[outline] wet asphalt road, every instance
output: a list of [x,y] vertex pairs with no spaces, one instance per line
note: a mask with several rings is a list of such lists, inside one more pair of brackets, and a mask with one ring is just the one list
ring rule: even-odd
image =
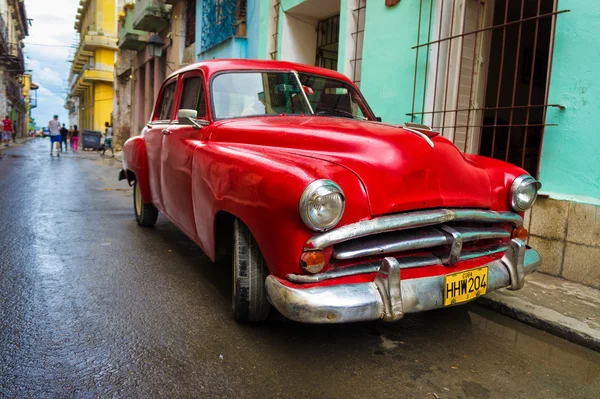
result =
[[300,325],[275,315],[266,323],[251,326],[234,323],[230,311],[230,270],[215,267],[189,239],[161,216],[156,228],[139,228],[134,221],[130,187],[116,181],[119,164],[112,159],[102,160],[94,153],[63,154],[62,158],[49,158],[49,139],[39,139],[0,153],[0,397],[183,397],[400,398],[488,398],[523,397],[534,398],[597,397],[600,390],[600,355],[483,309],[476,304],[410,316],[394,324],[370,323],[326,326]]

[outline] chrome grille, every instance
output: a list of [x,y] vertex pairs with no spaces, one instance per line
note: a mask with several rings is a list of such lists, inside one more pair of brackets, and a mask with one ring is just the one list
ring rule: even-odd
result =
[[[462,243],[480,240],[508,239],[511,233],[504,229],[493,227],[485,228],[463,227],[452,227],[445,225],[441,225],[395,232],[365,237],[341,243],[334,247],[334,259],[343,260],[415,250],[446,246],[454,248],[458,242],[461,248],[458,257],[462,251]],[[449,260],[452,260],[452,254],[448,254]]]
[[314,283],[329,279],[379,271],[382,257],[391,256],[396,257],[401,269],[405,269],[439,265],[452,265],[456,262],[506,252],[510,243],[512,228],[523,226],[523,220],[520,215],[512,212],[500,212],[472,209],[433,209],[385,216],[349,224],[312,237],[305,244],[305,251],[333,248],[330,264],[331,270],[311,275],[301,274],[287,274],[287,280],[299,283]]

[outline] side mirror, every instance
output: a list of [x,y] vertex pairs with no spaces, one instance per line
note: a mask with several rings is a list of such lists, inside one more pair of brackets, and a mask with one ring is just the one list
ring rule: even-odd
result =
[[382,118],[380,117],[375,117],[375,121],[378,122],[382,122]]
[[190,109],[180,109],[178,112],[178,123],[181,125],[190,125],[197,129],[201,129],[202,125],[196,120],[197,116],[197,111]]

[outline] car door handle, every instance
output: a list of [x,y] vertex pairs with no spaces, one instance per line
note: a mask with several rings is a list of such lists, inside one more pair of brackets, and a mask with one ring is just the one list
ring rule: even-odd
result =
[[162,132],[163,135],[170,135],[171,133],[171,131],[167,129],[163,129]]

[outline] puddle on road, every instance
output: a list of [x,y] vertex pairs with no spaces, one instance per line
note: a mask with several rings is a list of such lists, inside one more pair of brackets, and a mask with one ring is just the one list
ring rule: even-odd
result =
[[23,158],[27,156],[23,154],[8,153],[0,152],[0,159],[5,158]]
[[508,346],[548,368],[560,370],[564,380],[568,380],[570,384],[600,385],[600,353],[595,352],[516,321],[502,316],[497,313],[476,305],[469,312],[473,328],[498,339]]

